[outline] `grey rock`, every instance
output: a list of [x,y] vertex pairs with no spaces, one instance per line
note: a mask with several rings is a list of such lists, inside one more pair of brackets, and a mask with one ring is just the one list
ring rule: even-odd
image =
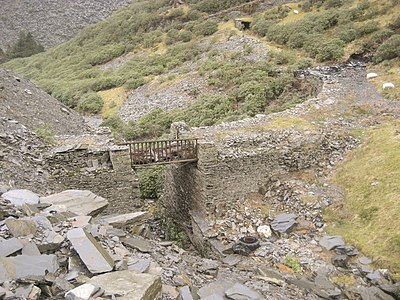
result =
[[158,299],[161,295],[162,288],[161,279],[159,276],[148,274],[139,274],[134,271],[124,270],[126,271],[119,271],[96,276],[90,279],[88,282],[105,290],[105,296],[116,295],[121,296],[117,299],[134,300],[153,300]]
[[382,279],[382,277],[381,273],[377,270],[367,274],[366,276],[369,280],[373,281],[377,281],[381,279]]
[[289,232],[292,227],[296,224],[296,220],[297,216],[296,214],[281,214],[276,217],[274,221],[271,222],[271,228],[276,232],[282,233],[286,233]]
[[358,260],[358,262],[364,265],[367,265],[372,263],[372,260],[366,257],[360,257]]
[[139,273],[144,273],[148,271],[150,267],[151,261],[151,259],[147,259],[138,262],[132,265],[130,265],[128,266],[128,270],[135,271]]
[[37,256],[32,260],[32,256],[20,255],[20,256],[4,258],[0,258],[0,282],[3,282],[5,280],[11,280],[20,279],[33,276],[44,276],[46,272],[55,273],[58,268],[57,255],[45,255]]
[[5,221],[5,223],[8,229],[14,237],[33,235],[37,232],[37,228],[34,222],[32,220],[14,219],[10,218]]
[[92,295],[94,295],[99,288],[96,286],[92,284],[88,283],[86,283],[71,290],[66,293],[65,294],[65,299],[70,300],[80,299],[85,300],[89,300]]
[[41,255],[41,253],[35,243],[30,242],[25,245],[22,250],[22,255],[33,256],[37,256]]
[[231,254],[233,255],[229,255],[223,259],[223,263],[228,265],[229,266],[234,266],[240,262],[241,260],[242,259],[240,255],[239,255]]
[[23,189],[19,190],[12,190],[5,193],[1,195],[3,198],[9,201],[14,205],[19,207],[26,203],[27,204],[35,204],[39,203],[40,198],[39,197],[36,193],[34,193],[31,191]]
[[54,283],[54,286],[58,289],[65,292],[66,291],[72,290],[75,287],[71,284],[65,279],[58,277],[57,277]]
[[146,217],[147,213],[145,212],[134,212],[132,213],[126,214],[113,216],[109,216],[101,219],[103,220],[114,227],[119,228],[134,224],[141,221]]
[[259,300],[262,298],[261,297],[258,293],[244,285],[239,283],[236,283],[236,284],[225,292],[225,294],[229,299],[238,300]]
[[345,255],[336,255],[332,257],[331,261],[334,266],[339,267],[345,268],[347,267],[347,263],[349,259],[349,257]]
[[344,246],[345,244],[341,236],[325,236],[320,239],[319,244],[327,250],[331,250],[339,246]]
[[91,216],[95,216],[105,209],[108,205],[108,201],[102,197],[98,196],[91,192],[86,190],[67,190],[60,193],[41,198],[41,202],[53,204],[51,208],[57,209],[57,211],[69,211],[75,213],[76,215]]
[[374,286],[368,287],[362,286],[359,286],[355,287],[351,287],[346,290],[352,293],[359,296],[358,300],[359,299],[364,300],[395,300],[392,296],[388,295],[378,288]]
[[224,300],[226,299],[222,296],[218,294],[213,294],[211,295],[210,295],[206,297],[199,299],[202,300]]
[[345,245],[343,246],[339,246],[334,249],[335,253],[339,254],[340,255],[355,256],[359,254],[359,250],[354,247],[349,245]]
[[179,293],[180,297],[180,300],[194,300],[190,290],[189,286],[184,286],[179,289],[180,295]]
[[123,240],[123,244],[139,251],[144,253],[148,253],[152,251],[152,247],[150,243],[146,240],[142,238],[128,238]]
[[208,284],[199,289],[197,293],[200,298],[205,298],[214,294],[219,295],[222,297],[225,296],[225,291],[229,289],[235,284],[233,281],[226,279],[222,279],[215,281]]
[[114,261],[108,252],[88,233],[84,230],[80,228],[76,228],[68,231],[67,236],[68,240],[69,240],[81,259],[92,274],[96,274],[101,273],[108,272],[112,270],[114,265]]
[[16,238],[13,238],[9,239],[0,241],[0,257],[5,257],[15,253],[23,248],[23,243],[22,245],[21,241]]

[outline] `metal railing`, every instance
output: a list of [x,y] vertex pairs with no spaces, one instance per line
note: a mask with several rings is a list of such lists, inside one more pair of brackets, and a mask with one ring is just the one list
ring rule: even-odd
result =
[[162,140],[150,141],[130,142],[125,144],[129,146],[131,163],[132,167],[143,165],[176,163],[181,162],[192,162],[197,161],[197,155],[198,139],[177,139],[175,140]]

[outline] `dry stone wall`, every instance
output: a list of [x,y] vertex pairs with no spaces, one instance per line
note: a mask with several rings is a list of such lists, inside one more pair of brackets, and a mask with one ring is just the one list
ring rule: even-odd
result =
[[50,174],[49,179],[54,191],[61,191],[67,189],[72,189],[89,190],[105,198],[110,202],[106,212],[107,214],[126,213],[136,211],[140,203],[138,184],[136,176],[129,164],[129,156],[127,151],[106,149],[95,151],[88,149],[78,149],[70,151],[57,153],[47,159]]

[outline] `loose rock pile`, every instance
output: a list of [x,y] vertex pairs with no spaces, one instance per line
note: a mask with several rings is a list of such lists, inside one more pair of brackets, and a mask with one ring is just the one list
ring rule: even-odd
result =
[[[395,295],[399,287],[388,280],[387,270],[372,270],[370,259],[361,256],[355,259],[359,252],[353,247],[346,245],[341,238],[299,233],[297,215],[289,214],[278,216],[271,223],[258,226],[256,235],[259,239],[256,247],[250,247],[247,256],[233,254],[233,247],[227,247],[221,260],[206,259],[185,251],[169,241],[151,240],[132,234],[134,228],[149,219],[149,213],[139,212],[122,215],[100,217],[96,215],[107,207],[108,201],[88,191],[68,190],[45,198],[27,190],[12,190],[0,196],[0,279],[0,298],[5,299],[125,299],[153,300],[161,298],[166,300],[175,299],[281,299],[336,299],[340,297],[354,299],[395,299],[388,294]],[[348,288],[337,284],[332,278],[344,275],[352,277],[354,284]],[[331,261],[323,259],[323,255],[330,257]]]

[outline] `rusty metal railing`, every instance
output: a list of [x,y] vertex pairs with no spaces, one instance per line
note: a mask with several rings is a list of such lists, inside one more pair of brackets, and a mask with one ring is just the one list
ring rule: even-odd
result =
[[151,141],[129,142],[124,144],[129,145],[131,163],[132,167],[136,167],[142,165],[167,164],[182,162],[193,162],[197,161],[197,155],[198,139],[178,139],[176,140],[161,140]]

